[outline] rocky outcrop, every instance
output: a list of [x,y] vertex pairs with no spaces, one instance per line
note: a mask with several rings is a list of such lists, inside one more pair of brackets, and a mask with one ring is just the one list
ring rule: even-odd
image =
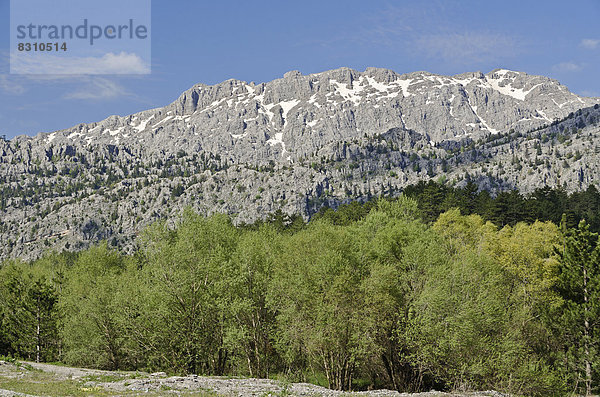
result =
[[[13,364],[0,361],[0,377],[9,378],[18,377],[28,382],[33,376],[34,371],[38,371],[35,382],[54,383],[67,380],[78,384],[81,391],[92,392],[103,392],[111,395],[119,393],[159,393],[164,392],[177,394],[181,393],[208,392],[221,396],[315,396],[328,397],[347,396],[384,397],[505,397],[506,395],[495,391],[473,392],[460,392],[446,393],[434,391],[412,394],[386,390],[363,391],[350,393],[332,390],[324,387],[306,383],[290,383],[268,379],[211,377],[193,375],[183,376],[168,376],[163,372],[150,374],[141,372],[108,371],[76,368],[38,363],[27,363],[28,369],[19,368]],[[0,396],[25,396],[27,395],[0,389]]]

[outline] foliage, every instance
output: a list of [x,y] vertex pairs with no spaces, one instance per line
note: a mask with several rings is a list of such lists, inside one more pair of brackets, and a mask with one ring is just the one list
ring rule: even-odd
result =
[[35,361],[51,361],[57,357],[60,343],[56,338],[58,327],[58,319],[57,302],[61,288],[63,267],[60,259],[56,254],[38,261],[32,265],[17,261],[8,264],[0,269],[0,344],[3,348],[3,354],[9,354]]
[[126,339],[119,325],[118,318],[121,312],[115,297],[119,289],[120,276],[125,266],[123,257],[119,254],[108,249],[107,245],[103,244],[83,252],[67,273],[64,288],[59,300],[61,312],[65,314],[62,319],[61,332],[65,350],[63,360],[70,364],[109,369],[117,369],[125,365],[127,358],[124,354],[122,347]]
[[[6,262],[0,269],[0,354],[32,359],[51,360],[98,368],[262,377],[279,376],[289,380],[314,381],[341,391],[385,387],[402,391],[494,389],[518,395],[565,395],[572,391],[593,392],[597,390],[600,271],[597,236],[586,222],[572,229],[572,220],[591,211],[591,204],[566,214],[560,228],[550,221],[523,222],[532,212],[528,199],[546,203],[536,210],[554,219],[558,211],[551,203],[566,197],[549,190],[525,199],[514,192],[494,199],[468,185],[464,189],[439,191],[433,184],[420,192],[394,199],[342,206],[339,211],[325,210],[308,224],[278,212],[261,224],[234,226],[226,215],[204,217],[187,210],[178,224],[157,223],[147,228],[138,241],[139,250],[130,255],[121,254],[102,244],[75,255],[50,254],[32,263]],[[434,203],[440,201],[450,208],[438,215]]]
[[453,208],[459,208],[462,214],[466,215],[477,214],[501,227],[505,225],[515,226],[518,222],[551,221],[558,225],[561,221],[563,213],[567,215],[567,227],[575,228],[581,219],[585,219],[590,226],[591,231],[600,232],[600,191],[592,184],[587,190],[570,194],[559,188],[553,189],[549,187],[539,188],[530,194],[525,196],[515,190],[501,192],[492,198],[487,190],[479,191],[476,185],[470,181],[463,187],[453,187],[431,181],[427,182],[421,181],[404,189],[404,194],[416,200],[422,213],[422,217],[425,222],[434,222],[441,213]]
[[559,280],[555,288],[563,299],[563,304],[560,317],[563,326],[560,330],[561,338],[566,342],[564,358],[569,373],[578,377],[574,381],[579,391],[588,395],[598,386],[596,371],[599,363],[598,350],[598,339],[600,335],[599,323],[600,313],[600,248],[598,244],[598,234],[590,232],[590,227],[585,221],[581,221],[576,229],[569,230],[566,234],[564,245],[556,251],[561,257]]

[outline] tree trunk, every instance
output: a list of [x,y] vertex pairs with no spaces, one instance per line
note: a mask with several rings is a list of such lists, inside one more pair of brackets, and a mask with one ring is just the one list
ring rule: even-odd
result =
[[40,303],[41,305],[40,298],[38,295],[37,299],[37,303],[36,320],[37,324],[36,331],[36,363],[40,362],[41,339],[40,322],[41,324]]
[[591,388],[592,382],[591,364],[590,360],[589,341],[590,330],[589,321],[589,300],[587,284],[588,279],[587,274],[587,269],[584,263],[583,270],[584,298],[584,354],[585,370],[585,374],[586,396],[591,396],[592,392]]
[[247,357],[247,361],[250,377],[254,377],[250,356],[250,354],[248,354]]
[[325,371],[328,383],[328,387],[331,388],[332,388],[333,385],[332,384],[331,373],[329,368],[328,363],[326,356],[324,352],[321,353]]
[[389,360],[385,353],[382,353],[381,358],[383,362],[384,366],[389,377],[392,382],[394,389],[395,390],[400,392],[398,384],[394,366],[393,362],[393,358]]

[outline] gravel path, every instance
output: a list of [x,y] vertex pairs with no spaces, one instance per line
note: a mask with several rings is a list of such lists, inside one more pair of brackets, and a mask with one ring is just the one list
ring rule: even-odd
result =
[[[87,377],[98,377],[98,380],[90,380],[83,385],[93,387],[99,386],[114,392],[149,392],[169,390],[174,392],[213,391],[219,395],[231,397],[246,396],[259,396],[263,397],[274,396],[330,397],[353,396],[376,397],[509,397],[494,391],[463,393],[445,393],[433,391],[422,393],[410,394],[387,390],[382,390],[348,393],[341,392],[306,383],[286,383],[268,379],[213,377],[207,377],[194,375],[169,377],[163,372],[151,374],[128,372],[121,372],[76,368],[47,364],[27,362],[33,368],[56,375],[56,379],[75,379]],[[0,397],[27,396],[23,394],[0,390]],[[103,376],[114,378],[109,381],[102,381]]]
[[27,364],[36,369],[46,372],[52,373],[56,375],[58,379],[75,379],[80,378],[86,376],[95,375],[99,375],[126,376],[127,372],[119,372],[99,370],[94,369],[76,368],[68,367],[64,366],[41,363],[29,362],[24,362],[22,363]]
[[440,397],[445,396],[468,397],[504,397],[501,393],[493,392],[488,392],[457,394],[452,394],[432,391],[432,392],[413,394],[404,393],[388,390],[381,390],[347,393],[328,389],[323,387],[305,383],[297,383],[287,384],[277,381],[266,379],[246,378],[242,379],[206,377],[191,375],[183,377],[168,377],[152,376],[147,379],[138,379],[96,384],[109,389],[120,391],[130,390],[146,392],[168,388],[175,390],[211,390],[221,395],[228,396],[282,396],[323,397],[354,396],[377,397]]

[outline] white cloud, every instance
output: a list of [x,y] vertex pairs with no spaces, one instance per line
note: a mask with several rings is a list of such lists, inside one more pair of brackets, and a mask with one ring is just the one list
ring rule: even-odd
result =
[[583,39],[580,44],[581,47],[589,49],[594,49],[600,46],[600,39]]
[[353,33],[359,37],[354,40],[369,45],[379,46],[384,45],[414,58],[425,57],[437,61],[451,63],[455,65],[473,67],[473,64],[484,63],[496,64],[523,52],[526,41],[517,38],[510,32],[491,31],[483,29],[472,29],[461,22],[463,17],[460,13],[461,3],[454,0],[433,0],[426,2],[397,2],[403,5],[389,6],[377,13],[364,18],[362,24]]
[[92,77],[80,88],[76,91],[66,94],[65,99],[96,100],[112,99],[118,97],[132,95],[117,83],[106,78]]
[[108,53],[100,57],[63,57],[47,54],[11,53],[11,73],[45,75],[102,74],[150,74],[150,65],[146,63],[143,59],[136,54],[122,52],[118,54]]
[[62,96],[63,99],[96,100],[111,99],[126,96],[134,97],[135,96],[117,82],[105,77],[82,75],[26,75],[22,76],[14,75],[0,75],[0,92],[4,92],[15,95],[20,95],[31,89],[32,85],[39,84],[52,85],[67,88],[75,86],[75,90]]
[[415,50],[422,53],[431,58],[438,58],[444,61],[459,64],[467,64],[473,62],[495,61],[505,57],[515,56],[519,51],[518,45],[513,38],[500,34],[481,32],[468,32],[464,33],[439,34],[431,35],[423,35],[417,38],[414,43]]
[[1,90],[10,94],[19,95],[23,94],[26,90],[24,86],[14,81],[14,76],[0,75],[0,90]]
[[130,92],[115,79],[105,76],[97,76],[81,74],[38,74],[16,75],[7,74],[9,75],[0,75],[0,93],[4,92],[15,95],[21,95],[28,91],[30,91],[41,85],[45,87],[50,86],[67,93],[60,95],[62,99],[73,100],[71,99],[84,100],[104,100],[113,99],[121,97],[128,97],[140,100],[136,95]]
[[583,69],[583,65],[572,62],[563,62],[553,66],[553,70],[557,72],[577,72]]
[[461,70],[507,63],[507,60],[523,54],[531,44],[530,40],[521,36],[515,31],[490,30],[486,28],[475,29],[464,23],[464,4],[457,0],[432,0],[423,2],[415,2],[399,1],[371,13],[367,13],[354,23],[343,29],[330,39],[317,41],[316,44],[330,47],[333,52],[351,45],[354,52],[357,44],[363,47],[367,47],[367,51],[385,48],[389,52],[403,58],[411,59],[413,63],[450,63],[456,71],[456,65]]

